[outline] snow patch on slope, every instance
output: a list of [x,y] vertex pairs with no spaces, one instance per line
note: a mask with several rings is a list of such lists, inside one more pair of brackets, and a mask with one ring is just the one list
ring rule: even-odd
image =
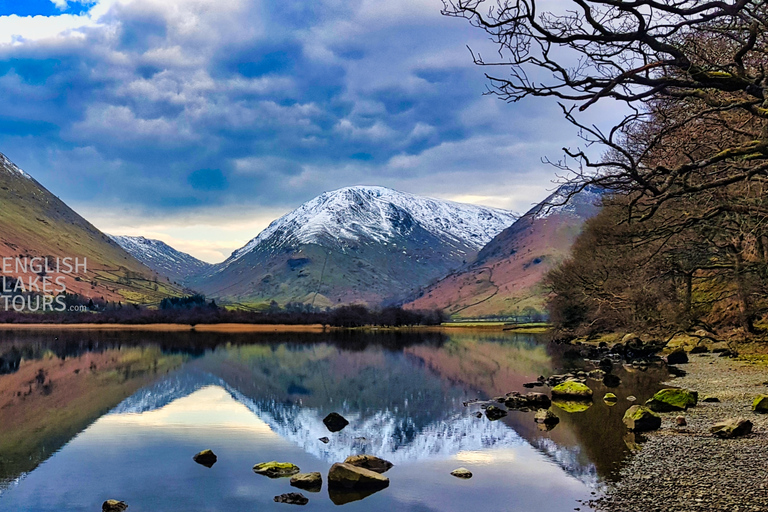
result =
[[32,179],[31,176],[22,170],[7,158],[4,154],[0,153],[0,165],[13,173],[18,175],[27,179]]

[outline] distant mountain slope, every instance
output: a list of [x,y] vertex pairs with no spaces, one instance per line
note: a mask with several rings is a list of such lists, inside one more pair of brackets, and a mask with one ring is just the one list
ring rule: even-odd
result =
[[0,257],[66,257],[87,259],[87,273],[65,275],[67,292],[95,298],[103,297],[107,300],[142,303],[155,303],[170,295],[178,295],[181,290],[169,284],[126,252],[116,243],[80,216],[26,173],[22,171],[0,152]]
[[213,266],[212,264],[202,261],[186,253],[177,250],[160,240],[148,239],[142,236],[128,236],[108,235],[124,249],[142,263],[161,275],[169,277],[174,282],[182,283],[190,277],[209,271]]
[[516,215],[507,211],[416,196],[381,187],[355,186],[324,193],[277,220],[244,247],[234,252],[231,257],[203,277],[192,279],[188,284],[210,296],[237,302],[253,304],[274,300],[283,303],[294,301],[323,306],[360,302],[372,304],[398,300],[474,258],[479,250],[498,233],[517,219]]
[[565,200],[567,191],[561,188],[527,213],[511,226],[499,234],[481,250],[474,262],[425,289],[418,298],[405,305],[411,308],[440,308],[457,317],[464,318],[475,318],[493,316],[506,316],[521,313],[528,307],[540,311],[544,306],[545,292],[540,284],[544,275],[567,257],[571,247],[585,220],[597,214],[602,193],[597,189],[589,188],[579,193],[564,205],[558,205]]

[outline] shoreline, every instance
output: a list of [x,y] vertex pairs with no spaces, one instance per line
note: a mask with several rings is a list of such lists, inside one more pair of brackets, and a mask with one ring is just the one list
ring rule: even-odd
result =
[[[712,353],[689,355],[690,363],[679,365],[688,375],[667,380],[666,385],[699,391],[699,404],[684,412],[662,413],[662,429],[639,435],[628,433],[625,441],[630,445],[640,437],[644,438],[621,471],[619,481],[608,484],[606,494],[587,503],[597,512],[627,512],[641,510],[645,512],[734,511],[744,512],[764,510],[768,488],[768,466],[765,462],[765,454],[768,450],[768,415],[751,412],[752,401],[758,394],[768,394],[768,366],[746,360],[724,358]],[[744,417],[753,423],[752,433],[735,439],[717,439],[708,430],[713,424],[731,417]],[[674,420],[679,415],[686,417],[687,426],[677,427]],[[700,401],[707,396],[719,398],[720,402],[710,403]]]

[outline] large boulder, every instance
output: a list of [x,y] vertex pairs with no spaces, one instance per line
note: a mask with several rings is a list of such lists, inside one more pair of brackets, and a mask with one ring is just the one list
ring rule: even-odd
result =
[[102,505],[102,512],[123,512],[129,507],[125,502],[111,499],[105,501]]
[[323,422],[329,431],[333,433],[340,431],[344,428],[349,424],[348,420],[336,412],[332,412],[326,416],[323,420]]
[[590,400],[593,393],[589,387],[583,383],[576,381],[565,381],[551,389],[551,393],[553,398],[559,397],[574,400]]
[[294,475],[300,472],[300,468],[292,463],[272,461],[257,464],[253,467],[253,471],[258,474],[264,475],[273,478],[287,477],[288,476]]
[[673,365],[680,364],[684,364],[689,362],[688,356],[686,352],[681,348],[670,353],[667,357],[667,364]]
[[392,463],[386,460],[370,455],[354,455],[346,458],[344,463],[363,468],[379,473],[384,473],[393,467]]
[[638,405],[634,405],[627,410],[622,420],[629,430],[636,432],[650,431],[660,428],[661,424],[661,417],[650,409],[646,407]]
[[759,395],[753,402],[752,407],[753,411],[759,413],[768,413],[768,395]]
[[312,472],[310,473],[300,473],[293,475],[290,481],[290,485],[302,489],[312,491],[319,491],[322,486],[322,477],[320,472]]
[[329,469],[328,480],[328,488],[357,490],[366,489],[380,489],[389,486],[389,479],[376,472],[363,468],[344,463],[336,463]]
[[659,391],[650,399],[645,403],[649,408],[656,412],[664,412],[683,411],[696,405],[698,401],[698,392],[683,389],[667,388]]
[[717,423],[710,428],[710,432],[717,437],[727,439],[745,435],[750,433],[753,425],[751,421],[743,418],[730,418],[728,419]]
[[193,460],[199,464],[211,468],[217,461],[217,456],[209,449],[200,452],[193,456]]

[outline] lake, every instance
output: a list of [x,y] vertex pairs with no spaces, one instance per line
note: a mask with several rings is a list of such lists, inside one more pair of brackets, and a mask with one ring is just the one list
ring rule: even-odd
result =
[[[625,397],[650,398],[666,375],[661,369],[618,369],[623,384],[610,390],[600,381],[588,380],[596,398],[586,410],[568,412],[553,404],[551,410],[562,420],[553,430],[542,430],[534,421],[534,412],[512,411],[498,422],[477,416],[482,404],[463,404],[474,399],[488,399],[513,391],[527,391],[522,384],[579,367],[585,361],[568,357],[567,347],[552,344],[542,335],[462,331],[429,332],[359,331],[320,333],[233,334],[178,332],[62,331],[0,331],[0,511],[99,511],[105,499],[125,500],[130,512],[291,510],[294,505],[274,503],[275,495],[301,491],[308,499],[307,510],[424,511],[547,511],[591,510],[580,501],[592,498],[615,476],[636,441],[620,421],[630,403]],[[350,455],[366,453],[392,461],[389,488],[368,495],[331,492],[325,486],[329,467]],[[253,464],[274,460],[295,463],[303,472],[320,471],[324,480],[321,492],[308,492],[290,487],[288,479],[273,479],[252,473]],[[350,421],[341,432],[330,433],[321,420],[334,410]],[[219,460],[211,469],[193,462],[194,453],[212,448]],[[449,474],[459,466],[469,469],[474,477],[464,481]],[[609,406],[600,399],[608,390],[619,396],[617,405]]]

